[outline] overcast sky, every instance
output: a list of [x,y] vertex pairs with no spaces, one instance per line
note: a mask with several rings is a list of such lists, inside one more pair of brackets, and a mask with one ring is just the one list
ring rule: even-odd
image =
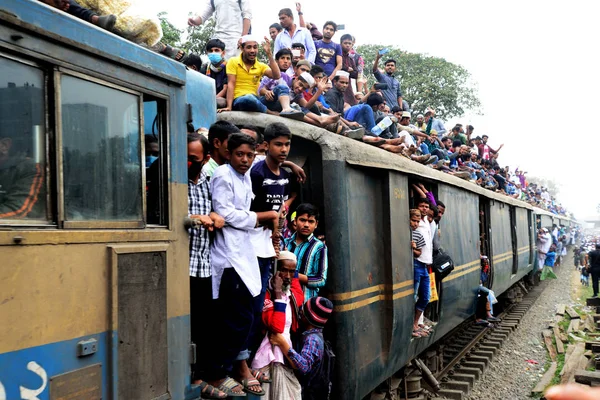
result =
[[[321,26],[326,19],[345,24],[345,31],[357,37],[357,44],[390,44],[405,50],[444,58],[467,69],[477,83],[484,116],[467,115],[457,120],[474,125],[476,135],[490,135],[489,144],[494,148],[504,142],[499,161],[513,170],[517,166],[533,175],[553,179],[560,185],[559,200],[580,218],[596,214],[596,205],[600,203],[600,161],[597,154],[600,147],[600,132],[596,132],[600,102],[600,88],[597,40],[600,36],[600,26],[597,21],[600,2],[577,0],[566,2],[540,0],[491,2],[462,0],[450,1],[405,2],[385,1],[378,3],[350,1],[303,0],[302,5],[306,20]],[[267,34],[269,24],[276,22],[279,9],[289,7],[295,11],[295,3],[284,1],[253,1],[253,34]],[[181,28],[185,26],[188,12],[195,12],[203,0],[173,0],[169,1],[145,0],[145,4],[157,11],[167,11],[172,22]],[[449,129],[456,120],[446,123]]]

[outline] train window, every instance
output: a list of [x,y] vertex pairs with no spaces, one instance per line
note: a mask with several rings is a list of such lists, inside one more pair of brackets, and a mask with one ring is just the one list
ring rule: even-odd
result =
[[13,223],[17,219],[19,224],[41,222],[49,222],[46,192],[47,187],[46,176],[45,76],[43,71],[33,66],[9,59],[0,57],[0,223]]
[[129,92],[68,75],[61,75],[60,93],[62,137],[62,178],[64,194],[64,219],[66,228],[69,221],[87,221],[92,223],[85,225],[102,227],[121,226],[113,222],[130,222],[135,226],[144,226],[142,184],[143,170],[140,127],[140,96]]
[[167,205],[168,193],[168,169],[167,134],[166,101],[149,96],[144,95],[144,138],[145,156],[144,160],[146,172],[145,176],[146,200],[147,209],[146,214],[147,223],[151,225],[168,226],[168,209]]

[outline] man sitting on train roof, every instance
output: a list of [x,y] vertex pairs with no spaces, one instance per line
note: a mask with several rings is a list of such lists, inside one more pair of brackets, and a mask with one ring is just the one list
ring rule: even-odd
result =
[[217,108],[222,108],[226,106],[227,83],[226,62],[224,58],[225,54],[225,43],[219,39],[213,38],[208,41],[205,46],[206,54],[208,58],[208,62],[204,63],[201,62],[198,68],[197,58],[201,60],[199,56],[195,54],[190,54],[184,58],[182,62],[189,67],[215,80],[216,99],[217,101]]
[[[287,85],[290,90],[290,103],[294,103],[296,107],[300,107],[304,114],[303,121],[319,127],[326,127],[340,119],[335,115],[321,115],[315,104],[324,91],[326,86],[327,80],[323,78],[316,81],[307,70],[310,68],[307,61],[297,63],[298,64],[293,78],[284,72],[281,73],[281,78],[277,79],[272,79],[268,77],[263,78],[259,87],[259,95],[268,99],[274,98],[274,92],[278,85]],[[292,52],[288,49],[282,49],[276,53],[276,60],[279,67],[280,71],[284,71],[288,69],[291,64]],[[313,95],[307,100],[304,95],[305,91],[312,87],[316,89]]]
[[115,15],[110,15],[100,16],[92,10],[83,7],[73,0],[39,0],[53,7],[66,12],[78,18],[93,24],[101,28],[110,31],[114,28],[117,18]]
[[242,36],[242,51],[240,55],[228,60],[226,69],[228,78],[227,91],[227,107],[219,111],[249,111],[273,114],[289,118],[300,120],[304,118],[303,112],[290,107],[290,88],[284,84],[277,85],[273,91],[273,96],[269,98],[265,96],[259,98],[257,95],[261,77],[266,76],[273,79],[280,79],[281,75],[278,65],[273,57],[269,41],[265,39],[263,48],[269,59],[269,66],[257,60],[259,39],[251,35]]

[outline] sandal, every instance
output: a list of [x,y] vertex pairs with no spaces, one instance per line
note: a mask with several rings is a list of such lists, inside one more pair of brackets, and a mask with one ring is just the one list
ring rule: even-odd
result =
[[163,54],[177,61],[181,61],[184,57],[186,53],[182,50],[177,48],[172,47],[169,45],[165,45],[165,48],[160,52]]
[[272,383],[272,380],[268,374],[262,371],[253,369],[251,372],[252,376],[261,383]]
[[195,384],[200,388],[201,392],[201,397],[204,399],[225,399],[228,397],[228,393],[218,389],[204,381],[200,380],[200,382]]
[[243,385],[242,385],[235,380],[230,377],[228,377],[216,388],[227,394],[228,397],[246,397],[246,393],[241,393],[233,391],[234,388],[239,387],[243,387]]
[[338,134],[342,133],[344,128],[340,122],[339,121],[330,124],[325,127],[325,129],[331,132]]
[[[260,383],[257,379],[244,379],[241,381],[243,388],[244,392],[257,396],[264,396],[265,392]],[[250,387],[254,387],[252,386],[257,386],[261,387],[259,392],[251,390]]]
[[294,110],[290,111],[280,112],[279,116],[286,118],[292,119],[298,121],[302,121],[304,118],[304,112],[293,109]]

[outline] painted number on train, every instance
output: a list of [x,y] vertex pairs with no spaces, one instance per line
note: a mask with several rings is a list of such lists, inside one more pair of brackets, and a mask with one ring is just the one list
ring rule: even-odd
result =
[[[47,386],[48,382],[48,378],[45,369],[38,364],[34,361],[30,361],[27,365],[27,369],[40,377],[42,381],[41,385],[37,388],[27,388],[19,385],[20,399],[23,400],[40,400],[39,395],[43,393]],[[8,400],[6,393],[5,387],[0,381],[0,400]]]
[[394,197],[397,199],[402,200],[406,199],[406,195],[404,190],[398,188],[394,188]]

